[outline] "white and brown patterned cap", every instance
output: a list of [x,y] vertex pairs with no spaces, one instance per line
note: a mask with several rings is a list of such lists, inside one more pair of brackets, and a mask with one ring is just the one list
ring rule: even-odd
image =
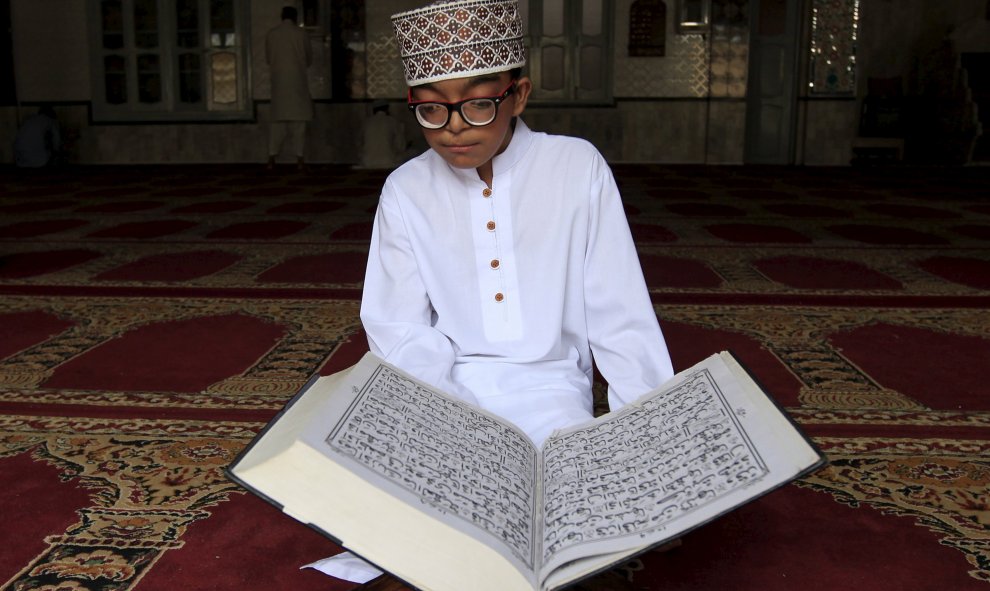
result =
[[421,8],[391,16],[404,68],[406,83],[412,86],[453,79],[506,71],[525,65],[526,57],[523,39],[523,28],[516,0],[442,0]]

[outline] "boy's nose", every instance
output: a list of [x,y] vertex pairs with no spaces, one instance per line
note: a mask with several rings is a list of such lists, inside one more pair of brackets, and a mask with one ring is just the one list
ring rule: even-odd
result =
[[453,132],[458,132],[468,127],[470,127],[458,111],[452,109],[450,113],[446,127],[449,130]]

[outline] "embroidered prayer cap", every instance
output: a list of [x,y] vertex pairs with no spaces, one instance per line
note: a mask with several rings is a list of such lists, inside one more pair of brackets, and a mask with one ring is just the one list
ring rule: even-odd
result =
[[441,0],[421,8],[396,14],[391,17],[403,64],[406,82],[410,86],[505,71],[524,66],[526,61],[522,24],[516,0]]

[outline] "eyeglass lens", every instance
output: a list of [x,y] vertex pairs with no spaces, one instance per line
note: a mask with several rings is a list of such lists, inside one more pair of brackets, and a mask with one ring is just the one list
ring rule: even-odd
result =
[[[496,102],[489,98],[481,98],[467,101],[458,105],[451,105],[468,124],[476,126],[486,125],[492,122],[496,115]],[[424,126],[435,128],[443,127],[448,123],[450,115],[450,109],[447,105],[436,103],[424,103],[416,106],[416,116]]]

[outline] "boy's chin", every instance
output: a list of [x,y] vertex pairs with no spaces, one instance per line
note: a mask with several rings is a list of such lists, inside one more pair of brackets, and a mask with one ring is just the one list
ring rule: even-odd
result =
[[450,156],[444,155],[443,158],[451,167],[463,170],[474,170],[484,165],[483,161],[478,163],[477,159],[459,157],[455,156]]

